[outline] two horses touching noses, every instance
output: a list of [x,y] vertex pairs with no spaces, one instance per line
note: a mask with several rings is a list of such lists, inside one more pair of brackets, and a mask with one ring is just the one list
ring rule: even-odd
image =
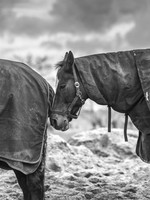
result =
[[120,52],[114,53],[98,54],[76,58],[75,59],[72,52],[66,53],[63,61],[59,62],[57,65],[58,72],[57,73],[58,83],[55,95],[52,88],[46,80],[28,66],[22,63],[4,60],[0,60],[0,115],[0,167],[9,170],[13,170],[17,178],[19,184],[23,192],[24,200],[44,200],[44,178],[46,150],[47,128],[47,119],[50,118],[51,124],[55,129],[65,131],[69,128],[69,124],[72,119],[77,119],[81,109],[85,102],[88,98],[101,105],[107,105],[117,111],[123,113],[130,117],[132,121],[139,131],[139,136],[136,149],[137,155],[144,161],[150,163],[150,125],[149,121],[150,117],[150,66],[150,49],[138,50]]

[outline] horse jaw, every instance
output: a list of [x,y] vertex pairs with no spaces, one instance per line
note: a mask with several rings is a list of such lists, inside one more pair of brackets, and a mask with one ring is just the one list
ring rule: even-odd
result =
[[57,114],[52,114],[51,117],[50,121],[52,126],[57,130],[65,131],[69,129],[69,121],[67,117],[65,116],[64,116]]

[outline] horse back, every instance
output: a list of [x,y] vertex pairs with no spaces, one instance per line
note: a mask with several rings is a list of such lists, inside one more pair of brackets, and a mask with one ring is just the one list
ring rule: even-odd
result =
[[51,87],[43,77],[26,65],[22,63],[5,60],[0,60],[0,138],[1,136],[0,145],[0,160],[6,162],[10,166],[15,169],[19,170],[26,174],[31,173],[36,170],[42,158],[42,152],[44,144],[44,139],[46,132],[47,124],[47,120],[49,109],[50,103],[49,96],[49,92]]

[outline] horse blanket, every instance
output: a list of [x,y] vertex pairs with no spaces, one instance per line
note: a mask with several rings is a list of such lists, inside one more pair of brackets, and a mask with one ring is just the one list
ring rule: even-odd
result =
[[47,124],[47,120],[51,106],[52,101],[54,96],[53,90],[46,80],[28,66],[22,63],[4,60],[0,60],[0,160],[6,162],[9,166],[13,168],[21,171],[25,174],[33,173],[38,167],[42,157],[43,148],[45,140],[46,134]]
[[137,144],[136,151],[137,155],[145,162],[150,162],[150,49],[144,49],[140,50],[136,50],[119,52],[115,52],[103,54],[99,54],[77,58],[75,60],[75,65],[78,72],[83,83],[85,89],[90,99],[101,105],[108,105],[112,107],[116,111],[128,114],[134,124],[140,132]]

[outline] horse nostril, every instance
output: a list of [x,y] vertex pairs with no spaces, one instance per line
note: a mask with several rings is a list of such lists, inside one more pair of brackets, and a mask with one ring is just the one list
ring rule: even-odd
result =
[[57,125],[57,120],[55,119],[51,119],[51,123],[53,127],[56,127]]
[[67,123],[67,119],[64,119],[64,123],[66,124]]

